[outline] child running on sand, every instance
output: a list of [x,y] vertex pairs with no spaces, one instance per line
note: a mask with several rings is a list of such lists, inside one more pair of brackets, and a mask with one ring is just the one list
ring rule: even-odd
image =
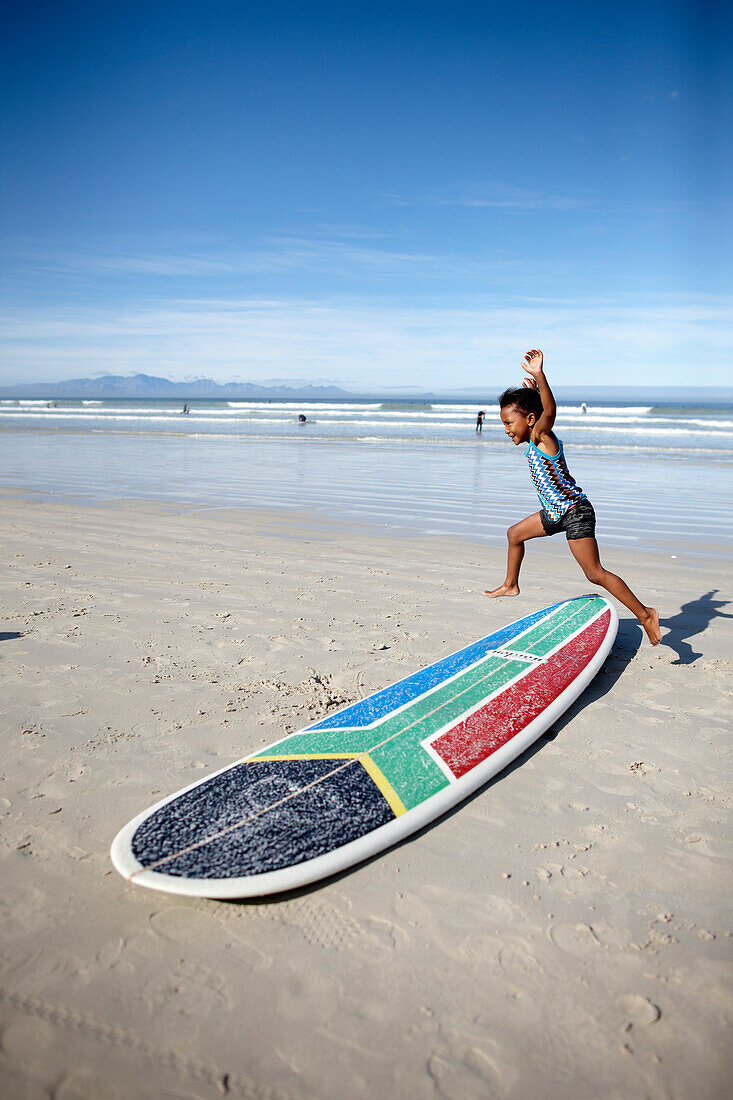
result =
[[508,553],[506,578],[501,587],[482,593],[493,598],[519,594],[518,580],[526,541],[564,531],[571,551],[590,582],[606,589],[638,618],[652,645],[658,645],[661,636],[657,609],[644,606],[621,578],[602,567],[595,535],[595,513],[592,505],[570,474],[565,461],[562,443],[552,431],[556,414],[556,403],[543,371],[543,353],[534,348],[525,355],[522,367],[531,377],[524,380],[522,388],[508,389],[499,397],[500,415],[507,435],[516,445],[527,444],[526,456],[542,508],[508,529]]

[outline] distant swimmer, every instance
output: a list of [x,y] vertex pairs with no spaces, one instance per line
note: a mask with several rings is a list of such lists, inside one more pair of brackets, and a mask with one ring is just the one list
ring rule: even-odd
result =
[[298,421],[302,424],[306,423],[307,419],[306,415],[305,415],[301,413],[298,417]]
[[584,401],[581,405],[581,409],[584,414],[587,413],[587,405]]
[[185,403],[182,410],[182,414],[184,415],[188,415],[190,411],[189,406],[187,403]]
[[477,415],[476,426],[476,432],[482,432],[483,424],[484,419],[486,414],[485,410],[480,410]]

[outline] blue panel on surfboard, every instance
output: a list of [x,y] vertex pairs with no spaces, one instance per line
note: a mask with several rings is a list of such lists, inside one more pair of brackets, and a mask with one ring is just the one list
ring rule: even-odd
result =
[[369,697],[310,727],[314,730],[334,728],[361,728],[370,725],[389,713],[410,702],[449,677],[458,673],[469,667],[485,656],[489,651],[502,647],[554,610],[557,604],[522,619],[468,646],[445,659]]

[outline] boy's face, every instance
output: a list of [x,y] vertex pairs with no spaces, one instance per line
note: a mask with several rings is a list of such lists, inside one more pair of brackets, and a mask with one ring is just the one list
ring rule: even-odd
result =
[[528,441],[535,421],[534,413],[525,413],[514,405],[501,407],[500,416],[507,436],[512,440],[515,445],[519,445]]

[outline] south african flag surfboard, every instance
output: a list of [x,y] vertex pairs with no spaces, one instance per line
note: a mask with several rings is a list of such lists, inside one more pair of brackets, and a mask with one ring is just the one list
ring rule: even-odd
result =
[[614,606],[598,595],[573,598],[529,615],[408,677],[166,798],[125,825],[113,842],[111,856],[116,869],[130,882],[171,893],[218,898],[260,896],[297,888],[343,870],[387,848],[437,818],[493,777],[537,739],[583,691],[605,660],[616,635],[618,620]]

